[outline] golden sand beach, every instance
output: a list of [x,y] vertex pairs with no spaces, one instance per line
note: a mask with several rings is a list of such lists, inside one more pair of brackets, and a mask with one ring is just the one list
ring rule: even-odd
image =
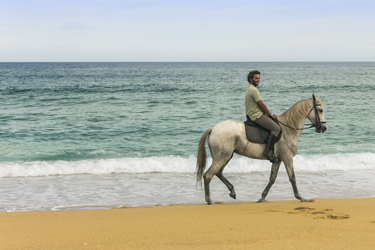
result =
[[44,250],[65,249],[222,249],[375,249],[375,198],[360,198],[358,199],[331,199],[323,200],[317,199],[311,202],[287,201],[273,201],[262,203],[248,203],[204,205],[186,205],[138,208],[126,208],[102,210],[22,212],[0,213],[0,249],[8,250],[31,249]]

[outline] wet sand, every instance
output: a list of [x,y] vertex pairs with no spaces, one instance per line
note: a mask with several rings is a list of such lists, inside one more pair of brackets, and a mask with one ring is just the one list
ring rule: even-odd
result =
[[290,201],[273,201],[262,203],[248,203],[204,205],[190,205],[140,208],[126,208],[101,210],[25,212],[0,213],[0,249],[49,249],[167,249],[349,249],[375,249],[375,198],[362,198],[358,199],[335,199],[323,200],[317,199],[313,201],[302,203],[296,200]]

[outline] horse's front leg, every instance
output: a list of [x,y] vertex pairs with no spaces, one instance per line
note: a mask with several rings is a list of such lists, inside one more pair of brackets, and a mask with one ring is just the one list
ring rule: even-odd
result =
[[294,171],[293,162],[293,158],[285,160],[284,161],[284,162],[288,176],[292,186],[294,194],[294,196],[302,202],[306,201],[306,199],[304,198],[299,194],[296,182],[296,179]]
[[257,202],[264,202],[267,195],[270,189],[275,182],[279,169],[281,162],[282,161],[279,161],[272,164],[271,174],[270,177],[269,182],[262,194],[262,198]]

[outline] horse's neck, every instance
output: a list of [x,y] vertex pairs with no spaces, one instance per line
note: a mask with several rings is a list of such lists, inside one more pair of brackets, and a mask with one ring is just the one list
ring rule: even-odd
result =
[[[311,107],[309,100],[311,100],[312,99],[307,99],[296,103],[290,108],[278,117],[279,120],[283,123],[293,128],[303,128],[305,121],[306,117],[308,114]],[[294,132],[298,138],[301,134],[303,130],[296,130],[288,128],[285,128],[291,130],[290,132]]]

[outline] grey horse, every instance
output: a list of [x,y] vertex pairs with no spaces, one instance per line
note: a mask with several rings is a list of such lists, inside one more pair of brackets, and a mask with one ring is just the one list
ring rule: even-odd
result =
[[[205,201],[209,204],[215,204],[211,201],[209,184],[215,174],[226,186],[230,192],[232,198],[236,199],[236,194],[233,185],[223,176],[223,170],[230,160],[234,153],[256,159],[267,160],[262,154],[265,148],[265,144],[259,144],[248,141],[245,134],[245,127],[244,122],[230,120],[226,120],[205,131],[201,137],[198,148],[197,165],[196,173],[198,184],[204,178]],[[293,165],[293,157],[297,154],[298,148],[298,139],[301,136],[306,117],[312,123],[311,127],[314,127],[317,133],[324,133],[327,129],[323,108],[323,103],[313,95],[309,98],[298,102],[282,114],[277,117],[280,123],[283,131],[280,141],[275,144],[275,155],[277,160],[272,166],[269,182],[262,194],[261,199],[257,202],[263,202],[276,179],[282,161],[284,164],[294,192],[294,196],[301,201],[307,201],[298,193]],[[212,158],[212,163],[208,170],[204,173],[206,166],[206,154],[205,143],[208,135],[208,146],[210,150]]]

